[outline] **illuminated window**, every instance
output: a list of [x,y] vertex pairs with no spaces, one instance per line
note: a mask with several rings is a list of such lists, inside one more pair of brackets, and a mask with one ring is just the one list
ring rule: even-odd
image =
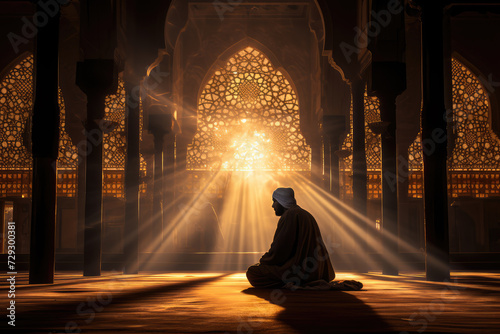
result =
[[[117,94],[107,95],[105,101],[105,115],[106,127],[110,131],[105,131],[103,141],[103,195],[120,198],[124,198],[124,176],[126,149],[125,124],[125,113],[126,97],[123,79],[119,78],[118,83]],[[141,170],[142,174],[145,175],[146,169],[146,163],[141,154],[140,158]],[[140,140],[142,140],[143,118],[142,106],[140,109]],[[144,187],[141,192],[146,192]]]
[[296,93],[284,74],[275,67],[263,53],[251,47],[247,47],[231,57],[223,67],[217,69],[202,91],[198,106],[198,130],[191,145],[188,145],[187,170],[229,170],[238,171],[253,170],[310,171],[310,149],[299,129],[299,107]]
[[[0,164],[0,196],[30,196],[31,190],[31,178],[32,158],[30,150],[31,142],[30,123],[33,104],[33,83],[32,79],[33,65],[33,56],[30,55],[13,67],[0,83],[0,141],[2,146]],[[125,125],[124,121],[125,109],[125,93],[123,81],[120,80],[117,94],[106,96],[105,119],[111,132],[104,134],[103,151],[103,159],[104,179],[103,192],[104,196],[124,197],[123,175],[117,176],[117,171],[124,172],[125,154]],[[77,182],[78,151],[66,131],[65,119],[66,109],[60,89],[58,97],[60,112],[60,137],[58,161],[57,190],[57,196],[76,197]],[[146,168],[145,161],[141,158],[141,169],[144,173]],[[142,113],[141,115],[141,133],[142,131]],[[82,149],[86,148],[82,144]]]
[[[33,56],[30,55],[13,67],[0,83],[0,141],[2,145],[2,151],[0,163],[0,196],[18,196],[29,197],[31,190],[31,179],[32,157],[30,150],[31,144],[30,122],[33,105],[33,83],[32,79],[33,65]],[[58,160],[58,174],[57,195],[71,197],[76,196],[76,168],[78,164],[78,156],[77,151],[65,129],[65,106],[61,91],[59,90],[58,97],[60,112],[60,136]]]
[[[452,58],[452,85],[453,113],[452,117],[454,126],[453,133],[455,139],[453,153],[448,161],[449,171],[449,192],[452,197],[464,196],[481,197],[498,196],[500,192],[500,142],[489,126],[489,114],[490,108],[487,93],[477,77],[466,67],[457,60]],[[409,196],[419,198],[423,196],[422,179],[421,175],[423,168],[423,152],[421,148],[421,132],[409,148],[409,165],[413,175],[409,184]]]
[[[487,93],[475,75],[456,59],[452,59],[452,78],[453,110],[454,134],[455,139],[453,154],[449,159],[449,183],[450,195],[454,197],[461,196],[483,197],[496,196],[500,195],[500,142],[489,126],[489,103]],[[381,194],[380,178],[381,164],[381,144],[380,137],[372,133],[368,126],[369,123],[380,121],[379,103],[377,97],[368,97],[365,92],[365,123],[368,199],[380,198]],[[410,146],[408,152],[409,163],[408,190],[409,197],[418,198],[423,197],[423,177],[422,172],[423,154],[421,140],[421,132]],[[341,180],[344,198],[352,198],[352,155],[345,154],[341,161]],[[351,106],[351,131],[344,141],[342,148],[344,152],[352,152],[352,103]]]
[[26,147],[30,147],[30,130],[29,126],[30,116],[33,105],[32,101],[33,97],[32,77],[33,57],[29,56],[16,65],[3,79],[0,83],[0,120],[1,126],[0,137],[2,148],[2,156],[0,162],[0,168],[4,170],[6,169],[29,170],[32,164],[31,154]]
[[453,120],[457,126],[455,130],[456,136],[455,145],[452,158],[452,169],[455,171],[463,170],[486,171],[498,170],[500,166],[500,147],[498,139],[489,126],[489,103],[487,95],[484,88],[474,74],[457,60],[452,59],[453,87]]
[[105,103],[105,115],[106,127],[110,129],[110,132],[104,133],[103,146],[103,169],[108,170],[124,170],[125,162],[125,150],[126,144],[125,135],[125,92],[123,80],[119,80],[118,88],[116,94],[106,96]]
[[[380,136],[373,133],[367,124],[380,121],[380,103],[377,97],[368,96],[365,89],[364,100],[365,126],[365,145],[367,165],[367,177],[368,199],[381,198],[381,178],[380,174],[381,166],[381,141]],[[346,154],[340,159],[342,164],[341,171],[341,185],[343,189],[343,194],[344,198],[352,198],[352,154]],[[351,130],[346,137],[342,145],[342,151],[352,153],[352,135],[353,109],[351,100],[350,117],[350,124]]]

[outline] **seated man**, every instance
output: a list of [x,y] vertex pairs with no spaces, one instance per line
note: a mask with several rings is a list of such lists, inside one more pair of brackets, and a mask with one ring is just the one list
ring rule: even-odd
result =
[[290,284],[301,286],[306,283],[321,280],[329,282],[335,278],[335,273],[331,263],[320,233],[319,227],[311,214],[297,205],[292,188],[277,188],[273,194],[273,208],[277,216],[281,216],[269,251],[262,256],[258,264],[249,267],[246,274],[251,286],[262,288],[278,288]]

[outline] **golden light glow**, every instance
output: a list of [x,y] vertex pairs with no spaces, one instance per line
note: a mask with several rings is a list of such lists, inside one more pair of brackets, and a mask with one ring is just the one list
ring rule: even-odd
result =
[[[449,196],[454,197],[464,196],[482,198],[500,195],[500,141],[496,134],[492,131],[489,118],[490,110],[490,103],[486,89],[476,75],[458,60],[452,58],[452,87],[453,111],[446,115],[447,120],[452,127],[453,136],[450,136],[453,153],[449,158],[448,166],[449,180]],[[373,133],[368,126],[369,123],[380,121],[380,103],[377,97],[369,96],[365,93],[364,103],[365,119],[365,144],[368,180],[368,199],[380,199],[382,194],[381,183],[381,141],[380,136]],[[408,150],[408,197],[413,198],[423,198],[423,149],[420,131]],[[341,195],[343,199],[352,199],[352,155],[347,155],[341,159]],[[352,102],[351,104],[351,131],[344,140],[342,151],[352,152]],[[427,145],[427,150],[432,147],[432,143]]]
[[271,141],[265,132],[255,130],[248,129],[243,133],[233,137],[227,154],[225,155],[227,158],[222,164],[222,170],[247,171],[262,170],[269,166],[271,162],[267,160],[271,159],[270,153],[271,149]]
[[262,52],[251,47],[247,47],[234,55],[221,67],[217,69],[208,81],[201,94],[198,105],[198,130],[191,145],[188,146],[187,169],[195,171],[210,170],[242,171],[259,170],[290,171],[310,171],[310,149],[299,129],[299,108],[298,99],[294,89],[284,74],[276,68]]

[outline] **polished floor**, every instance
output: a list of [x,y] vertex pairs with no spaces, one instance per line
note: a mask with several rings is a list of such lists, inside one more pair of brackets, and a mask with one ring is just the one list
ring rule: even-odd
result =
[[[468,272],[453,272],[451,282],[426,282],[423,273],[404,273],[398,276],[384,276],[379,273],[357,274],[346,272],[338,273],[337,280],[354,279],[364,282],[364,290],[351,292],[331,291],[312,291],[264,290],[251,288],[243,273],[174,273],[142,272],[137,275],[124,275],[105,271],[101,277],[83,277],[77,272],[57,272],[54,285],[27,285],[28,273],[19,273],[16,277],[16,306],[15,331],[8,324],[9,319],[3,315],[0,326],[2,333],[229,333],[456,333],[500,333],[500,273]],[[2,310],[8,306],[6,274],[2,278]]]

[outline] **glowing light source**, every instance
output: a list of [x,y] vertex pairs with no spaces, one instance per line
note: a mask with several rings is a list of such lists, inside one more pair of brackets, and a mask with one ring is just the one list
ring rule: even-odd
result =
[[[267,160],[271,159],[270,145],[271,141],[264,131],[246,129],[248,130],[243,133],[243,135],[239,134],[233,137],[228,153],[225,160],[222,165],[222,168],[226,170],[245,171],[253,171],[259,169],[264,169],[270,162]],[[241,121],[245,123],[246,119]]]
[[275,68],[268,58],[260,51],[249,46],[231,56],[225,65],[216,70],[202,91],[198,104],[198,130],[191,145],[188,146],[187,169],[194,171],[218,170],[237,171],[261,170],[286,171],[310,171],[311,161],[310,149],[299,129],[300,118],[298,99],[294,89],[283,73]]

